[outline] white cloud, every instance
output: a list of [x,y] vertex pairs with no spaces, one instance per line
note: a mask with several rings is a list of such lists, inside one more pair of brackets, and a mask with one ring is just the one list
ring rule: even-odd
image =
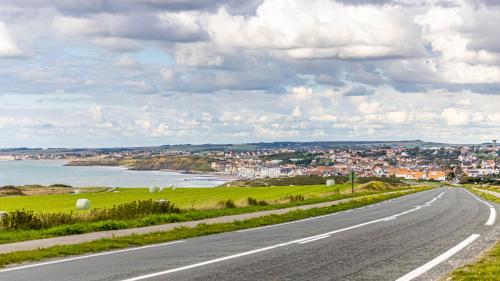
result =
[[292,117],[293,117],[297,118],[302,116],[303,114],[301,108],[298,106],[296,106],[293,111],[292,113]]
[[122,56],[115,61],[115,65],[122,68],[134,69],[139,70],[137,69],[142,69],[142,65],[136,60],[130,57],[126,56]]
[[386,118],[391,122],[397,124],[402,124],[407,123],[409,122],[410,114],[407,113],[409,112],[403,111],[392,111],[394,112],[389,112],[386,114]]
[[417,28],[405,14],[405,10],[397,6],[346,5],[333,1],[311,0],[307,1],[301,0],[266,0],[257,8],[256,15],[251,17],[235,16],[231,15],[223,8],[219,9],[216,15],[207,16],[206,21],[208,33],[217,44],[224,47],[266,48],[287,50],[288,55],[295,58],[323,58],[327,57],[348,59],[355,58],[376,58],[396,56],[413,56],[422,54],[423,50],[418,43]]
[[17,57],[22,55],[23,53],[21,50],[14,41],[12,37],[6,24],[5,23],[0,21],[0,57]]
[[452,126],[460,126],[465,125],[469,122],[470,114],[471,113],[467,112],[460,111],[453,107],[443,110],[441,114],[445,121],[447,125]]
[[302,100],[311,98],[313,92],[312,88],[310,88],[299,86],[301,87],[294,87],[292,88],[292,92],[296,98]]
[[363,114],[372,114],[377,112],[381,110],[381,104],[378,102],[362,102],[356,104],[358,111]]

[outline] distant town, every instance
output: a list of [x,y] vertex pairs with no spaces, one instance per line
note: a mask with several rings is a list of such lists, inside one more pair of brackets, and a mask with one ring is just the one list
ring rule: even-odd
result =
[[403,141],[399,142],[360,142],[262,143],[238,145],[186,145],[132,148],[88,149],[35,149],[21,148],[0,150],[0,160],[67,160],[70,165],[129,165],[133,168],[147,170],[180,170],[188,172],[212,172],[247,179],[288,177],[310,175],[327,177],[332,176],[344,176],[353,171],[360,177],[395,177],[410,180],[425,180],[459,182],[481,180],[499,181],[500,151],[495,141],[479,145],[453,145],[415,141]]

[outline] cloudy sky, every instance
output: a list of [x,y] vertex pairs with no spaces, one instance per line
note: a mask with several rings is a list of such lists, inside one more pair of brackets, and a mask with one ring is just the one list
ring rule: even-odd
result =
[[432,141],[479,143],[500,136],[500,1],[492,0],[347,0],[341,1],[309,0],[0,0],[0,147],[79,147],[130,146],[183,143],[223,143],[290,140],[389,140],[420,139]]

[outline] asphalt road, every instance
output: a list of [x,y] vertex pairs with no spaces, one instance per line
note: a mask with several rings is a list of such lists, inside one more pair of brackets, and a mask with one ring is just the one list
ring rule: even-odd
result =
[[86,256],[81,256],[9,268],[0,271],[0,280],[35,280],[39,281],[108,280],[130,281],[141,280],[395,280],[430,279],[451,268],[449,258],[467,260],[493,242],[498,223],[495,217],[497,205],[480,199],[461,188],[439,188],[344,212],[273,226],[201,237],[163,244]]

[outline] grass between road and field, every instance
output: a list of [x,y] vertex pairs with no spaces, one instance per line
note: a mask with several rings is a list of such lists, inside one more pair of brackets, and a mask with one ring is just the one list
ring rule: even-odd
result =
[[[495,246],[480,258],[477,262],[470,264],[466,265],[455,270],[451,274],[451,279],[461,281],[471,281],[475,280],[480,281],[489,281],[500,280],[500,241]],[[471,188],[467,188],[472,192],[488,200],[496,203],[500,203],[500,198],[475,190]]]
[[33,261],[38,261],[43,259],[99,252],[123,248],[141,246],[207,235],[233,231],[269,225],[281,223],[313,217],[355,208],[406,195],[430,189],[429,186],[396,193],[374,195],[362,198],[355,199],[352,201],[328,207],[293,211],[280,215],[272,215],[249,219],[230,223],[208,224],[201,224],[193,228],[182,227],[170,231],[139,235],[133,235],[108,239],[102,239],[90,242],[72,245],[64,245],[34,250],[0,254],[0,267],[12,264]]
[[394,191],[399,191],[396,189],[391,190],[373,191],[364,191],[353,194],[350,193],[329,195],[324,197],[314,197],[302,200],[275,204],[248,206],[233,208],[220,208],[200,210],[192,209],[184,210],[179,213],[155,214],[137,218],[124,220],[110,220],[91,222],[69,224],[51,227],[46,229],[26,230],[4,230],[0,231],[0,244],[61,236],[87,233],[91,232],[132,228],[162,224],[197,220],[262,211],[292,207],[358,197]]

